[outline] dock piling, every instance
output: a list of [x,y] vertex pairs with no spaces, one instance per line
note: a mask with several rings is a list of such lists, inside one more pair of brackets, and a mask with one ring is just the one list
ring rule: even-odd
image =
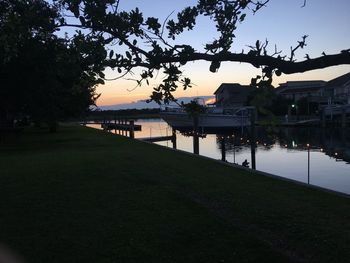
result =
[[199,154],[199,142],[198,129],[199,119],[198,115],[193,117],[193,153],[195,154]]
[[252,111],[251,118],[251,152],[251,163],[252,167],[251,167],[254,171],[256,168],[256,148],[255,127],[256,114],[255,111]]
[[134,134],[134,120],[131,120],[129,123],[129,132],[130,138],[134,138],[135,137]]
[[176,131],[174,128],[172,131],[172,139],[171,140],[173,145],[173,149],[177,149],[176,133]]

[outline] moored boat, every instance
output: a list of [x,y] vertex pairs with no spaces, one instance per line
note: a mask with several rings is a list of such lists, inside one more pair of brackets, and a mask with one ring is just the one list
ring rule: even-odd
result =
[[[198,118],[198,128],[208,129],[221,129],[219,128],[227,129],[250,126],[251,124],[250,114],[254,107],[243,107],[235,110],[231,109],[225,109],[214,107],[210,108],[207,108],[205,113],[201,113]],[[167,108],[163,111],[161,111],[161,118],[165,121],[171,126],[176,129],[188,129],[193,128],[194,120],[192,116],[186,112],[181,108],[171,109],[173,108]]]

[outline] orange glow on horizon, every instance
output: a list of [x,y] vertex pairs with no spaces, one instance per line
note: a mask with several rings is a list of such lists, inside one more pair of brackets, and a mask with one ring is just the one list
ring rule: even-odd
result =
[[[190,66],[185,65],[183,73],[185,77],[190,77],[194,87],[184,90],[180,85],[174,95],[176,98],[183,97],[190,97],[211,96],[222,83],[238,83],[244,85],[249,85],[252,77],[261,74],[260,70],[245,64],[236,64],[224,63],[217,74],[209,72],[209,63],[205,62],[199,62],[197,63],[191,63]],[[109,105],[130,103],[136,101],[149,99],[154,87],[162,83],[163,79],[162,73],[154,79],[150,80],[150,85],[144,85],[135,88],[135,82],[124,79],[108,82],[104,85],[97,86],[97,92],[102,94],[97,102],[97,106],[105,106]],[[323,80],[328,81],[341,75],[350,72],[350,66],[346,65],[311,71],[310,72],[288,75],[283,74],[279,77],[274,77],[273,85],[276,87],[281,83],[288,81],[315,80]],[[210,100],[205,103],[212,103]]]

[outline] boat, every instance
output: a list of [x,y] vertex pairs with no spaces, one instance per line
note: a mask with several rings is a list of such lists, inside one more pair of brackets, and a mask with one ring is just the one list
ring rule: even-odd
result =
[[[232,129],[242,127],[246,127],[251,125],[251,112],[256,109],[253,107],[243,107],[236,109],[226,109],[215,107],[207,107],[205,112],[200,114],[198,118],[198,128],[205,129]],[[160,117],[172,127],[179,130],[184,129],[193,129],[194,123],[194,118],[186,112],[181,108],[170,108],[168,107],[160,112]]]

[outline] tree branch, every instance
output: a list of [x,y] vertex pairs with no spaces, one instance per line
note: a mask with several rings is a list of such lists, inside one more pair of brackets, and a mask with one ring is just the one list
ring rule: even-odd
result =
[[263,66],[268,66],[274,69],[277,69],[286,74],[300,73],[312,70],[324,68],[332,66],[342,65],[346,64],[350,65],[350,52],[345,51],[338,54],[324,56],[306,60],[298,62],[286,60],[284,60],[278,57],[266,56],[256,56],[248,54],[236,53],[214,54],[198,53],[194,53],[188,57],[184,58],[180,57],[166,57],[158,58],[157,61],[159,63],[168,63],[197,61],[198,60],[228,62],[228,61],[233,62],[247,63],[252,65],[256,67]]

